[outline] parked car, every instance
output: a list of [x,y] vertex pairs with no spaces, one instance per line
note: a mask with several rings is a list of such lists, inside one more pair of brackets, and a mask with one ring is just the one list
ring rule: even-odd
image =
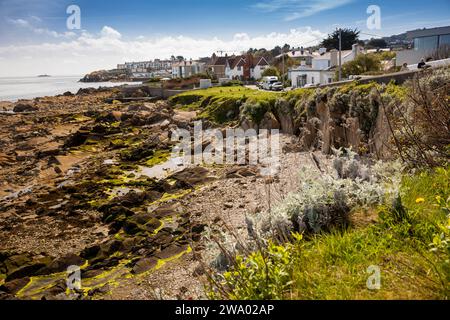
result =
[[307,84],[302,88],[312,88],[317,86],[314,84]]
[[262,89],[268,90],[272,90],[272,86],[273,84],[279,82],[278,77],[274,76],[267,76],[269,77],[264,77],[262,81]]
[[271,85],[271,90],[274,91],[282,91],[284,88],[283,84],[280,82],[276,82]]

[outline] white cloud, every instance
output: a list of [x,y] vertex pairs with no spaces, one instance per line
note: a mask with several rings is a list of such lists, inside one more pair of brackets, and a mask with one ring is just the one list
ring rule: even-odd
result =
[[121,34],[116,30],[108,26],[104,26],[102,30],[101,31],[101,36],[107,38],[115,39],[119,39],[121,38]]
[[17,26],[22,27],[28,27],[30,26],[29,22],[23,19],[10,19],[9,22]]
[[312,16],[319,13],[323,11],[329,10],[348,4],[354,0],[264,0],[252,6],[254,8],[261,11],[266,12],[282,12],[284,20],[291,21],[306,17]]
[[[314,30],[309,27],[293,29],[286,33],[272,33],[264,35],[252,36],[246,33],[239,33],[227,40],[216,37],[205,39],[198,39],[186,36],[169,36],[152,39],[136,40],[127,40],[122,38],[120,32],[110,27],[105,26],[98,35],[83,32],[71,40],[66,39],[57,43],[44,43],[36,45],[13,45],[0,47],[0,56],[5,57],[0,62],[0,76],[16,76],[42,74],[44,73],[56,75],[67,74],[81,75],[94,70],[115,68],[116,64],[131,60],[139,61],[157,58],[168,58],[172,55],[182,55],[187,58],[195,58],[212,55],[212,53],[221,50],[238,53],[253,48],[265,48],[270,49],[277,45],[281,46],[287,43],[293,46],[309,45],[316,44],[326,35],[318,30]],[[26,56],[33,56],[32,60],[22,59]]]
[[38,23],[42,21],[39,17],[34,16],[30,16],[30,20],[20,19],[22,18],[16,19],[8,19],[8,22],[18,27],[27,29],[38,35],[43,35],[55,38],[68,38],[76,36],[77,35],[73,32],[69,32],[59,33],[53,30],[47,29],[49,28],[44,28],[35,26],[34,22]]

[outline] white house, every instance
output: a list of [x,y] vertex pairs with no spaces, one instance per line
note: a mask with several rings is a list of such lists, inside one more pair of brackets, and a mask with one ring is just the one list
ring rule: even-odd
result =
[[303,47],[296,50],[292,50],[285,53],[283,53],[275,57],[278,61],[282,60],[283,56],[287,59],[288,58],[301,62],[304,61],[304,64],[311,66],[314,55],[308,50],[303,49]]
[[254,63],[251,69],[251,77],[255,79],[261,79],[262,77],[262,73],[269,67],[269,63],[267,61],[264,57],[262,57],[255,63]]
[[205,70],[205,63],[203,63],[196,61],[191,61],[193,60],[187,61],[186,60],[175,63],[172,64],[172,77],[175,78],[186,78],[192,76],[196,74],[203,73]]
[[225,72],[225,76],[230,79],[240,79],[244,77],[244,69],[246,62],[244,57],[243,56],[239,56],[237,57],[233,57],[227,60],[226,63]]
[[[288,75],[294,88],[304,87],[306,85],[320,85],[332,83],[336,69],[339,63],[339,51],[334,49],[328,52],[324,49],[320,49],[319,52],[313,53],[312,65],[310,67],[304,63],[298,67],[289,70]],[[342,64],[354,60],[358,54],[363,53],[363,49],[358,45],[356,44],[352,46],[352,50],[348,50],[342,51],[341,58]]]
[[264,70],[270,65],[264,57],[255,57],[250,54],[246,55],[238,56],[234,56],[227,59],[225,69],[225,76],[230,79],[238,79],[243,80],[256,79],[260,79]]

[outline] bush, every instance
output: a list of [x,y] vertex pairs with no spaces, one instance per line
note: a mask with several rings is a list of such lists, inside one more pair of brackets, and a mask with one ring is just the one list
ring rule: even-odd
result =
[[[342,74],[343,78],[347,78],[351,75],[361,75],[370,72],[376,72],[381,71],[381,63],[380,58],[375,55],[371,54],[359,54],[354,60],[347,62],[342,65]],[[336,80],[338,77],[338,71],[336,71]]]
[[[283,246],[270,242],[267,246],[264,251],[258,251],[251,254],[247,257],[237,256],[231,271],[226,272],[220,277],[218,281],[212,283],[213,287],[210,293],[210,298],[221,298],[245,300],[279,300],[284,298],[285,291],[289,286],[289,280],[292,276],[293,265],[292,252],[292,247],[288,245]],[[221,292],[214,291],[214,287],[219,288],[222,282],[227,285],[221,288]]]
[[251,100],[253,101],[248,101],[242,105],[242,114],[255,123],[258,124],[263,120],[265,114],[269,111],[270,111],[271,107],[270,103],[266,101],[257,101]]
[[243,82],[242,82],[238,80],[231,80],[233,81],[229,81],[223,84],[222,87],[229,87],[238,86],[242,86],[244,85]]
[[207,100],[206,106],[203,111],[200,115],[200,118],[205,118],[211,121],[216,123],[221,124],[227,123],[238,119],[241,103],[241,99],[231,98],[215,98],[213,99]]
[[262,77],[271,76],[278,76],[276,77],[280,78],[280,74],[278,70],[279,69],[277,69],[273,67],[268,67],[270,68],[265,69],[262,74]]
[[389,126],[393,139],[393,152],[411,167],[433,167],[445,165],[450,159],[450,110],[448,107],[448,99],[450,92],[450,67],[437,71],[421,73],[409,84],[409,89],[406,94],[406,100],[402,103],[398,103],[394,101],[391,103],[387,103],[382,100],[382,106],[387,116]]

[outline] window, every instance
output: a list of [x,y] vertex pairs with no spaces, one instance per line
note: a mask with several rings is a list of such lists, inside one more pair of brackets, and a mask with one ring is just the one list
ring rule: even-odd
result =
[[314,77],[311,77],[311,83],[314,84],[315,82],[315,81]]
[[331,61],[329,59],[328,61],[328,67],[332,66],[331,65]]
[[304,87],[307,83],[307,77],[306,75],[302,75],[297,77],[297,86],[300,87]]
[[240,67],[239,65],[237,68],[238,71],[241,71],[242,69],[241,65]]
[[328,78],[328,83],[332,83],[332,78]]

